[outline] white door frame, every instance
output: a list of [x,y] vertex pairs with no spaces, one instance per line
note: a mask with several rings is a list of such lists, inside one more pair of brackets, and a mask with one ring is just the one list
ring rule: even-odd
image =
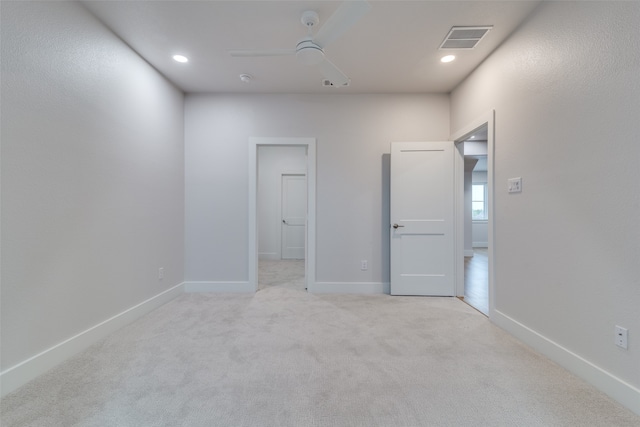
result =
[[249,185],[249,213],[248,252],[249,286],[258,289],[258,275],[257,271],[258,261],[257,205],[257,152],[259,146],[301,146],[306,147],[307,154],[306,158],[307,192],[307,217],[305,247],[305,278],[307,291],[312,293],[315,285],[316,237],[316,138],[311,138],[250,137],[249,142],[249,163],[248,167]]
[[495,111],[491,109],[459,130],[453,133],[450,139],[456,143],[455,162],[455,169],[456,207],[455,211],[456,219],[455,267],[456,271],[456,295],[464,298],[464,156],[459,150],[459,144],[479,128],[486,125],[488,130],[487,145],[487,176],[488,198],[488,312],[491,319],[495,307],[494,300],[494,255],[495,251],[494,238],[494,220],[495,216],[494,205],[494,141]]

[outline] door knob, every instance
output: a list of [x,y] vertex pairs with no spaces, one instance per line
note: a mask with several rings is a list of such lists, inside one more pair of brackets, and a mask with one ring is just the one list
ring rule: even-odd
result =
[[404,225],[393,224],[393,228],[396,229],[402,227],[404,227]]

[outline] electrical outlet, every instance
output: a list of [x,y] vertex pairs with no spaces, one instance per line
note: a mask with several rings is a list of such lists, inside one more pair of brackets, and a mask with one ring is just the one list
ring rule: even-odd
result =
[[158,271],[158,278],[159,280],[163,280],[164,278],[164,268],[162,267],[160,267]]
[[508,181],[508,192],[511,193],[517,193],[522,191],[522,179],[521,177],[517,177],[515,178],[509,178]]
[[620,347],[626,350],[628,347],[628,331],[627,329],[617,325],[615,327],[615,344]]
[[361,260],[361,270],[364,271],[368,269],[368,261],[366,260]]

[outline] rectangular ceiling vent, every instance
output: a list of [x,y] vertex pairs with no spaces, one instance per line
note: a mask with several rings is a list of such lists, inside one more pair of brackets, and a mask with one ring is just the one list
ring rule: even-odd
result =
[[438,49],[474,49],[477,45],[494,26],[475,26],[473,27],[452,27],[450,31]]

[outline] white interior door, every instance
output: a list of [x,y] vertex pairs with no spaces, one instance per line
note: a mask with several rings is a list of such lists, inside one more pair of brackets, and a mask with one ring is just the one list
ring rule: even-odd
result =
[[454,179],[454,142],[445,142],[399,142],[391,144],[390,208],[391,230],[391,282],[390,289],[392,295],[412,295],[455,296],[454,264],[455,256],[454,225],[455,216]]
[[299,174],[282,174],[282,181],[282,259],[305,259],[305,239],[307,202],[306,187],[306,176]]

